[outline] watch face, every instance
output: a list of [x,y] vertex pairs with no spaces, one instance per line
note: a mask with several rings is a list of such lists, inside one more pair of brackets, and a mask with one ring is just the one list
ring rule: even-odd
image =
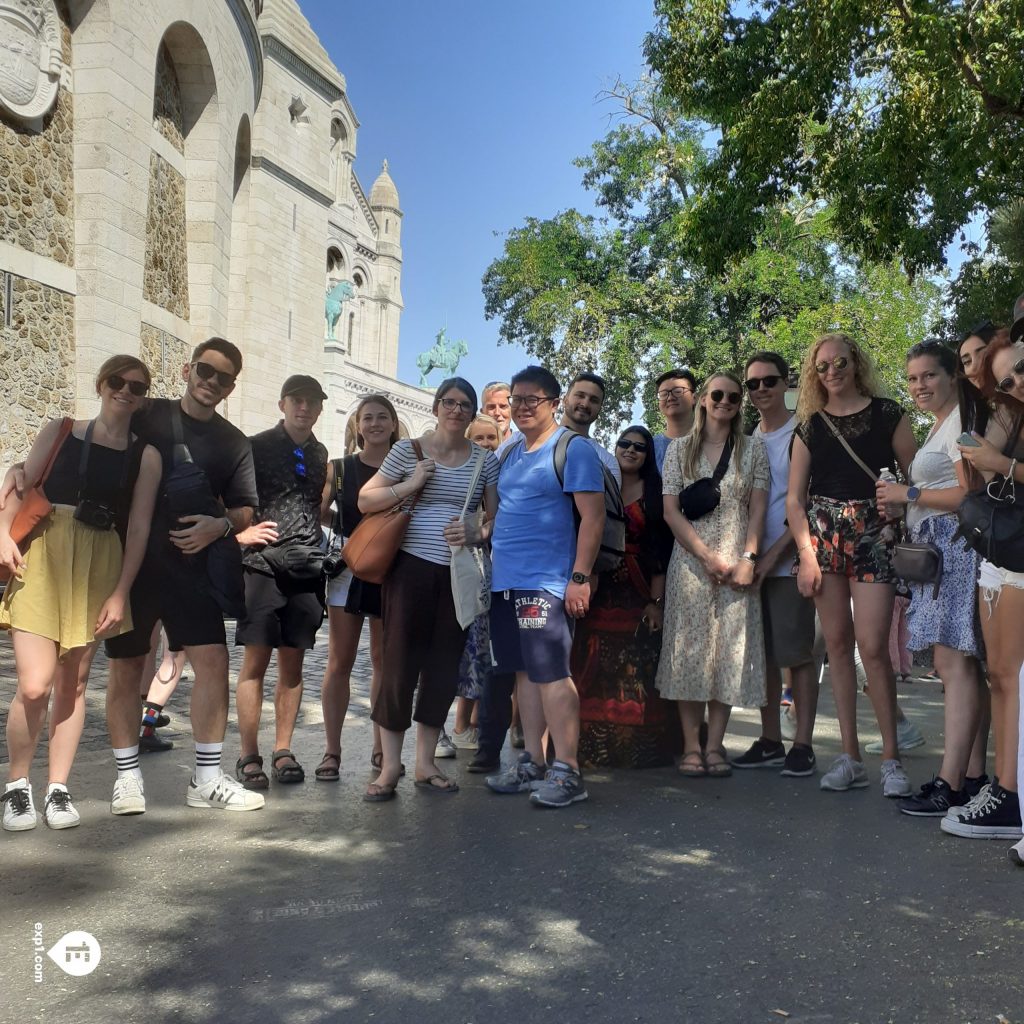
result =
[[571,576],[571,580],[573,583],[580,584],[587,582],[587,576],[581,573],[575,572]]

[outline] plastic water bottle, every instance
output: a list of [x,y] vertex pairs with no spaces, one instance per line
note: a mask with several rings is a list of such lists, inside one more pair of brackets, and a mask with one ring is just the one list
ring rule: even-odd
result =
[[[901,504],[885,503],[884,510],[886,519],[892,521],[898,520],[903,515],[903,508]],[[879,479],[889,483],[897,483],[898,481],[894,473],[887,467],[882,467],[879,474]]]

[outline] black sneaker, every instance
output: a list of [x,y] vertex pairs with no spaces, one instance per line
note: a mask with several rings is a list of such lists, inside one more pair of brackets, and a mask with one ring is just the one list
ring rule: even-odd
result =
[[918,794],[902,800],[899,805],[900,812],[911,816],[944,817],[951,807],[965,806],[969,798],[965,790],[954,791],[944,779],[937,777],[922,785]]
[[163,752],[173,749],[174,745],[172,741],[165,739],[154,732],[148,736],[140,733],[139,742],[139,746],[140,752],[146,753]]
[[154,724],[156,728],[162,728],[167,727],[170,723],[170,719],[168,715],[163,713],[160,713]]
[[780,774],[789,777],[806,777],[814,774],[816,770],[816,758],[812,748],[808,745],[794,744],[786,756],[783,768]]
[[973,811],[957,818],[945,816],[940,823],[941,829],[947,833],[968,838],[1019,839],[1022,831],[1019,801],[1016,793],[1005,790],[997,783],[993,783],[984,798],[977,803]]
[[978,795],[982,789],[992,781],[984,772],[980,777],[965,777],[963,787],[969,801]]
[[783,744],[778,741],[772,741],[760,736],[746,752],[730,760],[733,767],[742,769],[768,767],[779,767],[785,764],[786,758],[786,752]]

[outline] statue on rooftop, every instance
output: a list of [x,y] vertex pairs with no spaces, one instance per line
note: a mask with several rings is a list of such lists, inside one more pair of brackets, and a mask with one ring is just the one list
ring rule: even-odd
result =
[[445,327],[436,334],[435,343],[431,348],[417,356],[416,364],[421,374],[419,387],[429,387],[427,377],[435,369],[442,369],[448,377],[454,374],[462,357],[468,354],[468,344],[463,340],[450,342]]

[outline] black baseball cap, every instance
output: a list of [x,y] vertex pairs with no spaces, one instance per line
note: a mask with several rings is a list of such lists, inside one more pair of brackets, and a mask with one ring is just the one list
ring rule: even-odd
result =
[[1012,342],[1018,342],[1024,335],[1024,292],[1016,300],[1014,306],[1012,324],[1010,331],[1010,337]]
[[325,402],[329,397],[323,390],[319,382],[313,377],[309,375],[296,374],[287,378],[282,387],[280,398],[302,394],[313,396]]

